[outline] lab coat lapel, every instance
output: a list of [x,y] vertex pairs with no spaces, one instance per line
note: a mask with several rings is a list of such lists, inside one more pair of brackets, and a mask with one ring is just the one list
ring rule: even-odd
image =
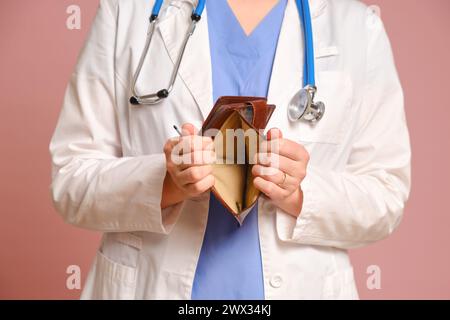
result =
[[[195,31],[188,42],[184,56],[180,66],[178,74],[180,78],[175,81],[183,81],[192,95],[199,108],[204,120],[213,106],[211,61],[207,20],[206,8],[201,19],[197,25]],[[183,12],[174,13],[173,16],[168,17],[159,24],[158,28],[173,63],[175,62],[179,54],[182,42],[191,21],[189,11],[185,10],[186,8],[182,7]],[[196,4],[196,1],[190,0],[183,2],[190,2]]]
[[[288,1],[280,33],[272,71],[268,94],[268,101],[275,104],[279,107],[284,107],[288,101],[302,86],[303,78],[303,66],[304,52],[303,33],[295,0],[288,0]],[[318,30],[318,26],[316,22],[317,18],[322,15],[327,5],[327,0],[310,0],[310,4],[314,36],[314,46],[316,50],[316,57],[318,44],[321,42],[318,38],[322,31]]]

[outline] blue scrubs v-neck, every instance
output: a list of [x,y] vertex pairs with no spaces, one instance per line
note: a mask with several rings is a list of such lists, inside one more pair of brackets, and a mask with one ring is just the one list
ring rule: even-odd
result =
[[[227,95],[252,96],[266,97],[268,90],[278,38],[286,6],[287,0],[280,0],[263,19],[250,34],[246,35],[240,24],[226,0],[212,0],[206,2],[212,69],[213,97],[214,101],[221,96]],[[241,227],[237,221],[220,203],[211,192],[207,225],[192,289],[192,299],[264,299],[264,285],[258,228],[258,214],[257,204],[246,217]]]

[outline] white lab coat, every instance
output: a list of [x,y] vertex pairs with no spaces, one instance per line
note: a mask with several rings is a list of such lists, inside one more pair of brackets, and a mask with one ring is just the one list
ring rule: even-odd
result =
[[[91,31],[68,86],[59,120],[50,145],[53,167],[52,197],[58,211],[67,222],[80,227],[104,232],[103,240],[85,284],[81,298],[120,299],[189,299],[207,220],[209,193],[166,209],[160,208],[162,186],[166,171],[162,148],[167,139],[177,135],[171,126],[190,122],[200,126],[213,104],[207,21],[209,15],[205,12],[187,48],[174,89],[169,98],[154,106],[133,106],[129,104],[131,78],[144,45],[151,5],[148,0],[102,0]],[[281,128],[285,137],[305,145],[311,156],[306,178],[301,184],[304,194],[303,209],[298,219],[293,218],[262,197],[259,202],[259,229],[266,299],[350,299],[358,297],[347,249],[363,246],[385,238],[398,226],[410,186],[410,146],[403,105],[403,96],[387,36],[379,19],[361,3],[353,0],[311,0],[318,90],[317,99],[327,103],[324,118],[315,126],[303,122],[289,123],[286,111],[288,101],[302,85],[302,33],[294,0],[289,0],[280,35],[267,99],[278,106],[268,126]],[[166,86],[188,24],[192,0],[166,1],[138,87],[141,93],[154,92]]]

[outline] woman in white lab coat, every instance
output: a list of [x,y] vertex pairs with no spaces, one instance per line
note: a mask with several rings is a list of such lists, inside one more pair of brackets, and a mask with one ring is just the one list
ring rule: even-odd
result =
[[[275,133],[288,148],[280,148],[280,155],[289,158],[291,170],[280,167],[280,174],[268,177],[254,171],[256,185],[265,194],[258,200],[258,228],[265,299],[347,299],[358,298],[347,249],[363,246],[385,238],[398,226],[410,186],[410,147],[403,105],[403,96],[386,33],[378,17],[362,3],[351,0],[310,0],[314,37],[317,86],[317,99],[326,103],[325,116],[314,126],[302,121],[289,122],[286,112],[287,104],[302,85],[302,41],[302,31],[294,0],[289,0],[283,17],[268,92],[268,101],[278,106],[267,127],[281,128],[283,137]],[[151,7],[147,0],[102,0],[87,41],[70,81],[58,123],[50,145],[53,167],[52,194],[55,206],[67,222],[80,227],[104,232],[103,239],[84,287],[82,298],[117,299],[190,299],[207,223],[210,188],[215,182],[205,162],[202,173],[180,174],[188,168],[175,166],[168,155],[174,145],[173,124],[184,124],[184,139],[197,140],[192,127],[200,127],[213,104],[211,66],[207,19],[208,11],[204,14],[186,50],[173,91],[162,103],[148,107],[136,107],[129,103],[131,81],[143,48]],[[167,82],[186,30],[194,0],[171,0],[164,3],[148,59],[145,63],[138,87],[140,92],[153,92]],[[276,180],[288,175],[285,185]]]

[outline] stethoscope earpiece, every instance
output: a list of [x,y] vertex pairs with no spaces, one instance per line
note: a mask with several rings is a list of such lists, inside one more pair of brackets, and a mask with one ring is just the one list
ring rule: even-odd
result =
[[130,104],[135,105],[139,105],[139,102],[135,96],[131,96],[129,100]]

